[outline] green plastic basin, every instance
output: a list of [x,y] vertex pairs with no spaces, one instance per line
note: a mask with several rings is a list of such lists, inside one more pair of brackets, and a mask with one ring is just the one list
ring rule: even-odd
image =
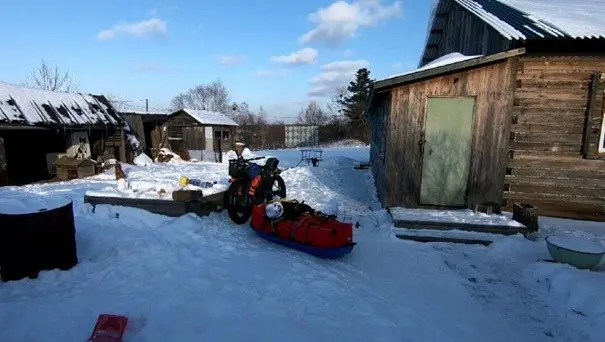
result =
[[580,269],[593,269],[599,265],[605,254],[605,248],[601,245],[588,239],[576,237],[571,237],[547,236],[546,239],[547,246],[549,253],[553,259],[557,262],[569,264]]

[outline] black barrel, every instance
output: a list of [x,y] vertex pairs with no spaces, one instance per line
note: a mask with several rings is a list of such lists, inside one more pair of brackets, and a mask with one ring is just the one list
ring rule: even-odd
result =
[[32,212],[14,214],[10,213],[2,213],[0,207],[0,277],[2,281],[19,280],[27,277],[36,279],[40,271],[56,269],[69,270],[78,263],[75,233],[75,227],[72,201],[66,199],[60,204],[65,204],[54,208],[32,208]]

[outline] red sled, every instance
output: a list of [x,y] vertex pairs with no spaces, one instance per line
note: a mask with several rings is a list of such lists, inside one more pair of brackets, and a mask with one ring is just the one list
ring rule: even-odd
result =
[[95,327],[88,341],[95,342],[123,342],[123,337],[128,321],[128,317],[124,316],[117,315],[103,314],[99,314]]
[[261,237],[271,242],[295,249],[323,258],[338,258],[350,253],[356,244],[353,241],[353,231],[352,224],[340,222],[332,218],[312,213],[305,213],[299,216],[295,219],[283,219],[273,222],[265,216],[265,205],[259,205],[253,207],[250,225],[253,230]]

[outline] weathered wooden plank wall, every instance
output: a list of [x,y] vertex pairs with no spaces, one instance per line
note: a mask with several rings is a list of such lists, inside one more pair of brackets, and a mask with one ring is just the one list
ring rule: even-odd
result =
[[371,124],[371,135],[370,162],[379,198],[382,204],[389,205],[390,190],[388,186],[386,173],[390,172],[398,172],[398,170],[389,170],[385,169],[386,157],[388,153],[386,142],[388,139],[388,132],[387,128],[390,122],[389,113],[390,97],[389,93],[377,94],[373,105],[370,109],[369,119]]
[[206,146],[205,135],[205,127],[201,126],[193,126],[191,127],[182,127],[183,137],[183,145],[185,149],[192,150],[204,150]]
[[586,159],[583,155],[585,128],[591,74],[595,71],[605,72],[605,57],[536,57],[526,56],[520,59],[517,75],[514,105],[512,109],[512,124],[509,158],[507,162],[505,192],[505,207],[511,208],[513,201],[524,201],[537,205],[541,214],[564,217],[605,220],[605,158],[598,155],[598,145],[602,119],[604,79],[597,82],[595,102],[588,123],[588,157],[598,159]]
[[501,201],[503,192],[505,164],[507,155],[510,124],[510,115],[509,111],[514,91],[513,73],[516,59],[512,58],[497,63],[426,80],[392,89],[392,96],[387,147],[388,152],[385,166],[386,172],[386,182],[389,192],[386,202],[388,206],[398,206],[417,207],[419,198],[422,166],[422,145],[418,143],[423,139],[427,96],[472,96],[476,97],[471,160],[467,197],[467,205],[472,206],[477,203],[485,201]]

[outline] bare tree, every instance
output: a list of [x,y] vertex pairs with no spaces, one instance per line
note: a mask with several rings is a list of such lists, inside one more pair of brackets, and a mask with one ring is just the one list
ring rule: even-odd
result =
[[24,85],[31,88],[36,88],[53,91],[73,92],[78,91],[78,88],[69,72],[61,72],[58,66],[52,67],[50,66],[43,60],[40,67],[32,72],[30,76],[26,78]]
[[171,107],[175,110],[185,108],[213,111],[223,113],[229,116],[233,117],[234,108],[230,104],[230,96],[229,92],[223,84],[221,80],[218,79],[208,84],[198,85],[181,94],[175,96],[171,102]]
[[118,94],[114,93],[107,93],[109,94],[105,94],[105,96],[109,102],[110,102],[116,112],[124,112],[127,108],[127,101],[122,97]]
[[234,111],[233,118],[236,123],[241,126],[263,125],[267,124],[266,118],[266,114],[261,106],[258,114],[253,113],[246,102],[241,102],[243,103],[233,105]]
[[305,109],[300,111],[297,118],[297,123],[311,125],[323,125],[327,123],[330,118],[324,110],[320,106],[316,101],[312,100]]

